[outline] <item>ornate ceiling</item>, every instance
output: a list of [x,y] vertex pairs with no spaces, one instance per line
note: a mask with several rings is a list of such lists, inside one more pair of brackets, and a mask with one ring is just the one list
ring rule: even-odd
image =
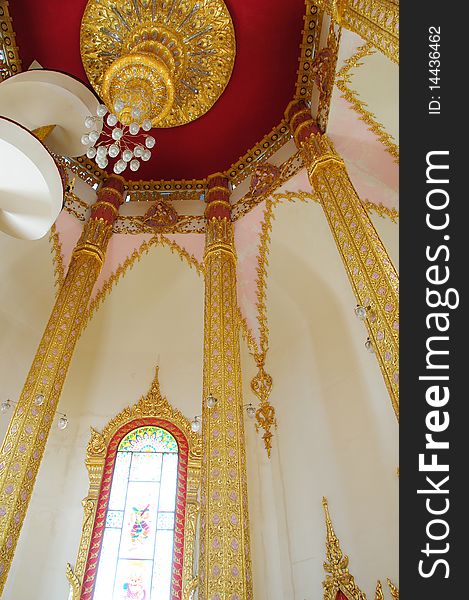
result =
[[[295,92],[305,4],[302,0],[257,0],[253,2],[239,2],[227,0],[226,4],[233,20],[236,39],[236,56],[232,76],[224,92],[210,111],[192,123],[174,128],[156,130],[157,145],[150,161],[142,166],[138,173],[138,179],[150,180],[169,179],[203,179],[210,173],[226,170],[282,121],[285,108]],[[40,3],[30,0],[18,0],[9,5],[24,70],[36,59],[42,67],[66,72],[88,83],[80,58],[80,26],[87,0],[68,2],[57,0]]]

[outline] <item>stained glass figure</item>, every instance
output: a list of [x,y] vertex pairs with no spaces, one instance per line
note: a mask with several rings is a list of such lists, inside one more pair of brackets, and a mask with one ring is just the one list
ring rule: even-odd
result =
[[116,456],[109,503],[106,515],[105,526],[93,600],[171,600],[172,563],[178,465],[178,445],[171,433],[158,426],[142,426],[131,431],[120,442]]

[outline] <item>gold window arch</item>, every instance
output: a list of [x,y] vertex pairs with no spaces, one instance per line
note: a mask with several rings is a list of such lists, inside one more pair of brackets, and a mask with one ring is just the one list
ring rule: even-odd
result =
[[178,522],[177,516],[174,532],[175,538],[173,566],[173,582],[170,600],[190,600],[197,585],[197,578],[195,570],[196,533],[199,510],[198,494],[199,490],[202,446],[200,435],[192,431],[190,421],[178,410],[173,408],[160,392],[157,371],[148,394],[131,407],[127,407],[109,422],[100,433],[92,428],[85,461],[89,476],[89,489],[87,497],[82,501],[84,512],[81,537],[75,567],[67,566],[67,577],[70,583],[72,600],[92,600],[99,560],[105,521],[117,449],[121,440],[130,432],[140,427],[151,425],[159,427],[167,431],[177,440],[179,448],[178,495],[179,516],[183,515]]

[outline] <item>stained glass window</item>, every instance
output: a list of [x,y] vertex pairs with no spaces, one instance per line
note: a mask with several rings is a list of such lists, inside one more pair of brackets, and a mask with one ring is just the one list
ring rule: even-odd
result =
[[117,450],[107,511],[93,600],[171,600],[172,565],[178,466],[178,444],[172,434],[160,427],[147,425],[131,430],[121,441]]

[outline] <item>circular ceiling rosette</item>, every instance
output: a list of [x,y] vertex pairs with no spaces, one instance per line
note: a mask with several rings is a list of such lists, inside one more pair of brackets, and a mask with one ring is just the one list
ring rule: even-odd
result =
[[[122,100],[126,106],[138,106],[145,118],[150,118],[154,126],[171,127],[186,124],[205,114],[219,98],[229,81],[233,68],[236,50],[234,31],[230,13],[222,0],[199,1],[188,0],[89,0],[81,23],[80,51],[86,74],[94,89],[112,112],[117,100]],[[122,123],[130,119],[125,113],[119,116]]]

